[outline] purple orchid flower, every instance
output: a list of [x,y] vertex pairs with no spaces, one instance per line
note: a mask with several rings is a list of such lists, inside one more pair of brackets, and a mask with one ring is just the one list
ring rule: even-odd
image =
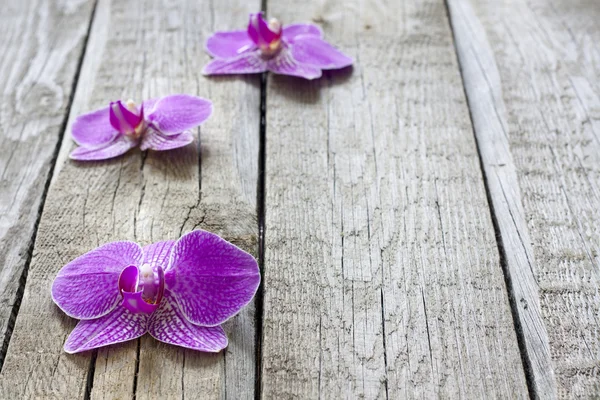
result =
[[78,117],[73,124],[72,133],[73,138],[79,146],[70,154],[70,158],[77,160],[100,160],[112,158],[123,154],[138,144],[143,151],[149,149],[162,151],[182,147],[192,142],[194,137],[190,130],[194,128],[206,120],[212,114],[212,103],[207,100],[190,95],[179,94],[144,101],[139,109],[131,99],[125,103],[121,101],[111,102],[110,106]]
[[322,39],[322,32],[317,26],[310,24],[295,24],[283,27],[277,19],[265,20],[262,13],[250,14],[250,21],[246,31],[240,30],[225,32],[217,32],[208,39],[206,45],[206,50],[215,59],[204,68],[203,73],[208,75],[258,73],[269,71],[279,74],[295,76],[311,79],[320,78],[323,70],[344,68],[352,64],[353,60]]
[[202,230],[197,230],[183,236],[177,241],[164,241],[141,247],[136,243],[124,241],[108,243],[75,259],[60,270],[52,286],[52,299],[67,315],[81,320],[69,336],[64,346],[66,353],[75,353],[138,338],[147,332],[159,341],[201,351],[218,352],[227,346],[227,337],[220,325],[236,314],[251,301],[260,283],[260,275],[257,263],[252,256],[216,235]]

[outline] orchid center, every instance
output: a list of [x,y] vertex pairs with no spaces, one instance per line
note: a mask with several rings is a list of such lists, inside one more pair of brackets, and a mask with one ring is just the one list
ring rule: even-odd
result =
[[164,288],[164,272],[160,266],[154,267],[149,264],[144,264],[140,267],[132,265],[124,269],[119,278],[119,286],[120,292],[123,298],[123,306],[133,313],[151,313],[155,311],[163,298]]
[[140,288],[142,291],[142,296],[143,300],[150,304],[155,304],[158,300],[158,293],[160,289],[161,279],[158,274],[158,269],[157,267],[156,272],[150,264],[143,264],[140,269]]
[[280,22],[275,18],[271,18],[268,24],[268,28],[274,35],[270,42],[263,43],[259,46],[261,51],[263,55],[268,56],[272,56],[276,54],[280,50],[281,46],[282,26]]
[[282,24],[277,19],[272,18],[267,22],[263,17],[262,13],[250,15],[250,21],[248,27],[248,34],[252,40],[258,47],[264,57],[272,57],[280,51],[282,47]]
[[146,125],[144,121],[143,106],[138,110],[137,106],[132,100],[128,100],[125,104],[119,100],[110,104],[110,122],[113,128],[122,134],[132,138],[137,139],[141,137],[145,131]]

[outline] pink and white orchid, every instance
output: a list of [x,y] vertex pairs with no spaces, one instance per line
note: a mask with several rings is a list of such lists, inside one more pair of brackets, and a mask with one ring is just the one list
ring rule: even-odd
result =
[[181,237],[177,242],[169,241],[158,242],[144,247],[132,242],[114,242],[106,244],[75,259],[60,270],[52,286],[52,299],[67,315],[81,320],[68,338],[64,346],[65,352],[74,353],[138,338],[147,332],[159,341],[206,352],[218,352],[227,346],[227,337],[220,325],[236,314],[253,299],[260,282],[260,273],[255,259],[249,254],[214,234],[199,229]]
[[284,26],[276,19],[265,20],[262,13],[250,14],[250,20],[247,30],[240,30],[224,32],[217,32],[208,39],[206,45],[207,52],[215,58],[204,68],[203,73],[207,75],[259,73],[269,71],[279,74],[295,76],[310,79],[320,78],[323,70],[344,68],[352,64],[353,60],[322,39],[322,32],[317,26],[310,24],[295,24]]
[[125,103],[121,101],[111,102],[109,106],[96,111],[78,117],[75,121],[72,128],[72,137],[79,146],[69,155],[73,160],[101,160],[116,157],[139,145],[142,150],[169,150],[185,146],[193,141],[194,136],[190,130],[196,127],[207,119],[212,114],[212,102],[192,95],[179,94],[144,101],[139,109],[131,99]]

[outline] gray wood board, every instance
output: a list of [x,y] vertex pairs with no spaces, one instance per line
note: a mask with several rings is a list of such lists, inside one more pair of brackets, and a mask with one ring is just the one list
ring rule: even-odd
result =
[[600,395],[600,338],[598,334],[600,307],[600,213],[600,87],[597,80],[600,75],[600,9],[596,1],[513,1],[509,7],[494,1],[451,0],[449,4],[472,114],[508,263],[537,393],[540,398],[589,398]]
[[0,99],[0,223],[0,333],[5,341],[12,311],[19,299],[17,293],[28,260],[42,200],[53,164],[70,101],[74,82],[90,22],[94,1],[46,1],[26,0],[6,2],[0,8],[0,86],[3,90]]
[[227,351],[213,356],[160,344],[149,337],[99,350],[95,359],[90,352],[74,355],[65,354],[61,347],[76,321],[65,316],[52,302],[49,291],[52,280],[63,264],[103,243],[116,240],[132,240],[145,244],[158,240],[173,239],[196,228],[211,230],[256,254],[257,235],[256,200],[260,90],[257,77],[206,79],[200,75],[201,68],[210,59],[204,51],[204,41],[212,31],[235,28],[257,5],[234,0],[217,2],[127,2],[99,0],[71,116],[70,122],[80,113],[97,109],[118,98],[139,100],[180,92],[200,95],[214,101],[214,115],[200,129],[199,142],[182,149],[162,153],[133,151],[120,158],[104,162],[80,163],[69,161],[66,156],[75,145],[66,139],[58,159],[63,163],[50,188],[41,220],[22,305],[9,348],[0,383],[5,398],[54,397],[63,398],[82,397],[86,389],[88,371],[94,372],[90,398],[126,398],[135,393],[137,398],[250,398],[254,397],[255,341],[254,310],[251,306],[225,326],[231,341]]
[[270,75],[267,92],[266,229],[262,389],[263,398],[526,398],[528,393],[476,147],[444,1],[405,2],[351,1],[340,3],[303,4],[272,0],[267,3],[269,15],[287,22],[315,21],[321,25],[327,38],[356,59],[355,68],[331,73],[314,82]]

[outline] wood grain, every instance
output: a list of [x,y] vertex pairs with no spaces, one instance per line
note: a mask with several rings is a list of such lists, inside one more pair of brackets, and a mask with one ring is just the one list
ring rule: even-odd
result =
[[548,399],[556,398],[556,387],[548,337],[540,306],[539,290],[535,274],[539,268],[533,255],[533,248],[523,209],[516,168],[511,155],[507,127],[506,107],[502,99],[502,86],[492,51],[487,41],[485,30],[475,15],[469,1],[453,0],[449,4],[454,34],[465,86],[488,188],[502,242],[514,303],[522,333],[522,338],[530,372],[533,391],[540,398]]
[[203,51],[204,41],[212,30],[232,28],[245,21],[249,12],[259,6],[238,1],[206,2],[188,1],[126,2],[99,0],[89,43],[70,121],[79,113],[95,109],[117,98],[132,98],[137,100],[181,92],[208,97],[214,102],[214,115],[202,126],[197,144],[165,153],[132,151],[119,159],[94,163],[78,163],[66,160],[66,155],[74,145],[66,140],[59,158],[64,161],[50,189],[42,217],[22,306],[16,324],[0,383],[5,398],[54,397],[63,398],[82,397],[86,389],[88,371],[92,372],[90,398],[223,398],[250,398],[254,397],[255,341],[254,311],[251,306],[225,326],[231,343],[226,352],[213,356],[159,344],[149,337],[99,350],[95,359],[91,352],[68,356],[61,348],[75,321],[64,316],[52,302],[49,295],[50,284],[60,267],[75,257],[105,242],[126,239],[146,244],[156,240],[174,239],[195,228],[203,228],[218,233],[249,251],[256,253],[257,236],[256,197],[260,91],[257,78],[204,79],[199,72],[209,58]]
[[327,38],[356,59],[354,69],[330,73],[315,83],[271,75],[267,93],[266,233],[262,389],[263,398],[527,398],[528,394],[480,166],[444,1],[401,2],[357,1],[305,4],[272,0],[268,2],[269,14],[285,21],[312,21],[320,23]]
[[[13,309],[18,301],[17,291],[28,260],[42,200],[53,164],[71,98],[74,83],[90,21],[94,1],[80,1],[64,0],[48,2],[44,1],[28,0],[3,3],[0,9],[0,88],[0,137],[1,143],[0,160],[0,330],[3,341],[7,340],[7,330]],[[5,355],[0,353],[0,363]]]
[[600,338],[598,332],[600,309],[599,293],[600,281],[600,194],[600,87],[597,80],[600,75],[600,9],[595,1],[513,1],[508,9],[493,1],[450,0],[450,8],[457,36],[465,82],[491,194],[509,263],[520,318],[524,323],[524,331],[536,383],[535,392],[541,398],[592,398],[600,394]]

